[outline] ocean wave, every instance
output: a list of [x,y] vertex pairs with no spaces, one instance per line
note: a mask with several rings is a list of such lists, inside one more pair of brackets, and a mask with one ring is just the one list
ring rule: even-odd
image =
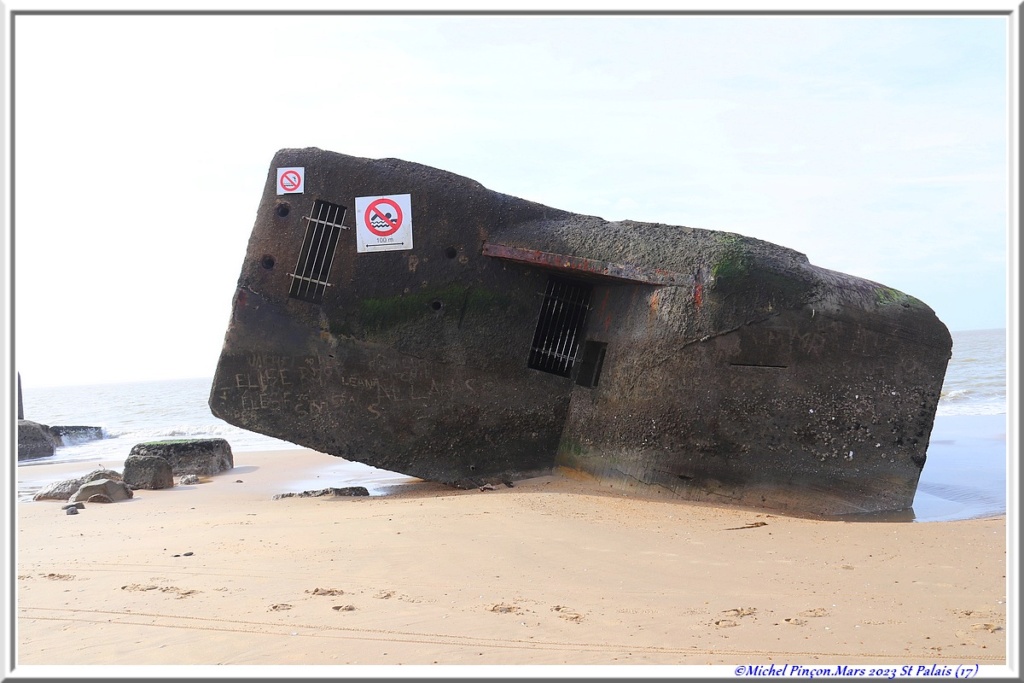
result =
[[[57,448],[70,447],[85,443],[109,438],[109,433],[102,427],[96,428],[89,427],[82,430],[78,430],[57,435]],[[98,437],[95,430],[100,432]]]
[[972,391],[968,389],[958,389],[940,393],[940,400],[952,401],[967,400],[972,396]]
[[139,429],[124,429],[104,430],[108,438],[136,439],[142,441],[176,438],[214,438],[241,434],[242,430],[226,424],[222,425],[212,424],[202,424],[200,425],[176,425],[156,428],[152,427]]
[[1006,407],[1005,403],[955,403],[951,405],[940,401],[936,410],[936,415],[944,416],[959,415],[1000,415],[1006,413]]

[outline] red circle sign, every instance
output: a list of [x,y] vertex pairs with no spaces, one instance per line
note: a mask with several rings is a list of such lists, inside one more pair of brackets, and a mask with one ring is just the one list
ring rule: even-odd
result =
[[301,184],[301,177],[299,173],[292,170],[288,170],[281,175],[280,182],[281,188],[287,192],[293,192],[298,189]]
[[[401,209],[397,203],[387,198],[382,198],[374,201],[369,204],[364,214],[364,224],[369,231],[378,236],[385,237],[392,235],[401,227],[403,216]],[[381,205],[386,205],[392,209],[393,213],[388,211],[386,207],[381,209]]]

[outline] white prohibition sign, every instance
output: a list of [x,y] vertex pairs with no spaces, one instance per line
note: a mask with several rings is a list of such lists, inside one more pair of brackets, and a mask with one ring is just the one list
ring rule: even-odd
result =
[[304,192],[304,167],[286,167],[277,169],[277,193],[278,195]]
[[409,250],[413,249],[411,194],[397,195],[355,197],[357,253],[365,253],[401,250]]

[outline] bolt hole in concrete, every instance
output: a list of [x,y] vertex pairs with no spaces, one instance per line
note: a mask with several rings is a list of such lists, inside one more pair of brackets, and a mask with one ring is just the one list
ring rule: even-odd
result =
[[456,248],[451,246],[445,249],[445,256],[450,259],[456,258],[458,252]]
[[288,216],[290,209],[288,204],[283,203],[276,206],[276,213],[279,217],[283,218]]
[[262,268],[269,270],[273,269],[275,263],[275,259],[269,255],[264,255],[261,261]]
[[439,300],[435,300],[430,303],[431,308],[435,311],[440,311],[443,307],[443,302]]

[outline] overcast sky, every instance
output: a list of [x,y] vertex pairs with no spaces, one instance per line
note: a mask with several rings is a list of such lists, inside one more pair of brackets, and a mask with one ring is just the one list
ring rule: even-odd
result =
[[230,313],[231,300],[272,155],[280,148],[313,146],[357,156],[402,158],[474,178],[488,188],[577,213],[737,232],[798,249],[816,265],[873,280],[923,299],[952,331],[1006,327],[1009,166],[1008,17],[990,16],[273,16],[20,16],[14,18],[14,334],[16,369],[33,386],[212,376]]

